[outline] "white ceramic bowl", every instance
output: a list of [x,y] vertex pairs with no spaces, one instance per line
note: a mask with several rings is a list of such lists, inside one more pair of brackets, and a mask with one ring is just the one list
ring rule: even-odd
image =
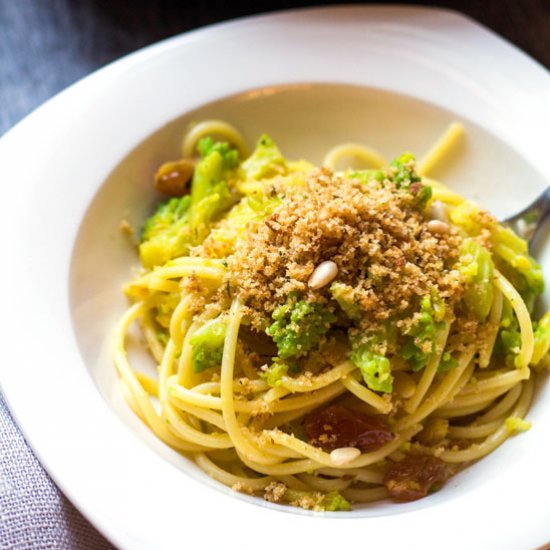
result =
[[[271,505],[230,491],[207,478],[191,462],[157,441],[123,404],[110,356],[113,324],[127,305],[119,289],[138,260],[118,226],[124,217],[138,227],[157,199],[151,188],[151,177],[159,163],[176,157],[188,121],[223,117],[240,128],[251,143],[266,130],[290,157],[305,157],[317,163],[328,147],[343,141],[363,141],[390,157],[409,149],[421,156],[451,120],[463,121],[469,140],[441,175],[453,187],[501,215],[521,207],[544,186],[550,116],[550,75],[528,57],[470,20],[451,12],[419,8],[352,7],[300,11],[243,20],[189,33],[141,51],[103,69],[57,96],[8,133],[0,142],[0,177],[7,196],[1,240],[5,266],[0,275],[7,305],[2,324],[5,345],[0,370],[3,390],[16,418],[37,455],[64,492],[103,533],[122,548],[171,548],[202,540],[205,547],[278,548],[282,544],[332,549],[343,542],[390,548],[421,544],[426,548],[534,548],[550,540],[550,477],[545,463],[550,446],[545,427],[550,423],[549,386],[542,381],[530,414],[533,430],[510,440],[490,456],[451,480],[441,492],[411,504],[382,503],[346,514],[316,515]],[[546,277],[550,277],[549,253],[539,251]]]

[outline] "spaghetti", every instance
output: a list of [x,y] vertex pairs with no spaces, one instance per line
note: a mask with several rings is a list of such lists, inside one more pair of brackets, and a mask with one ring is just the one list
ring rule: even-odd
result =
[[[250,156],[240,132],[223,121],[205,121],[195,126],[184,139],[183,160],[162,166],[156,176],[163,190],[177,189],[143,226],[140,254],[143,269],[124,289],[133,303],[116,327],[115,361],[128,404],[164,443],[191,456],[209,476],[237,490],[309,509],[335,511],[390,497],[398,501],[419,499],[442,485],[455,472],[496,449],[509,435],[529,428],[525,418],[533,392],[533,371],[549,365],[550,313],[535,322],[531,318],[534,300],[544,287],[540,267],[528,254],[526,243],[487,213],[428,176],[433,166],[442,163],[464,130],[454,123],[418,166],[408,153],[389,163],[375,151],[357,144],[341,145],[328,152],[321,170],[304,161],[289,162],[268,136],[263,136]],[[157,378],[133,370],[125,348],[129,327],[138,320],[148,348],[158,365]],[[353,158],[367,165],[363,170],[339,170]]]

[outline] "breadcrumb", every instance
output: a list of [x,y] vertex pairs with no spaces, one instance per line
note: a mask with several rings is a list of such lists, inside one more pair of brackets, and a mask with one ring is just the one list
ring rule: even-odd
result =
[[280,205],[270,216],[249,226],[247,235],[238,243],[234,254],[228,258],[229,278],[239,290],[240,298],[255,330],[265,329],[275,308],[283,303],[291,292],[299,292],[308,302],[323,302],[335,311],[336,306],[327,287],[313,290],[306,284],[315,267],[324,261],[331,260],[339,266],[337,280],[351,287],[354,300],[362,310],[361,329],[372,330],[388,319],[400,319],[400,326],[404,329],[412,322],[420,298],[434,290],[451,306],[463,295],[463,281],[458,271],[453,268],[458,257],[462,238],[453,227],[447,234],[435,235],[427,229],[427,218],[411,206],[411,193],[398,187],[389,180],[364,183],[334,174],[327,169],[319,169],[307,175],[301,189],[295,186],[286,193],[284,187],[277,190],[285,195]]
[[264,495],[264,499],[270,502],[279,503],[283,501],[283,498],[287,490],[287,486],[283,483],[274,481],[269,484],[265,489]]

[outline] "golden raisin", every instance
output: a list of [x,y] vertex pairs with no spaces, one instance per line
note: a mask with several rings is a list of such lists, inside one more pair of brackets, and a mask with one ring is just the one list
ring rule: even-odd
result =
[[342,405],[334,405],[327,408],[314,411],[306,416],[304,423],[304,429],[307,437],[311,443],[327,451],[345,447],[354,447],[360,449],[363,453],[375,450],[393,439],[394,435],[385,421],[374,416],[370,416]]
[[155,175],[155,188],[159,191],[167,195],[175,197],[180,197],[190,192],[190,184],[194,170],[194,164],[192,160],[188,159],[183,159],[178,161],[164,163],[159,169]]
[[449,475],[446,464],[441,460],[435,457],[428,455],[409,455],[390,466],[384,477],[384,483],[391,497],[399,501],[413,501],[424,497],[429,493],[439,489],[447,479]]

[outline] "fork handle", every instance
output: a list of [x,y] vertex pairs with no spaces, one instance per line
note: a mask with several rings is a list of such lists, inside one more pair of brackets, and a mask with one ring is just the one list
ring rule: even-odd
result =
[[534,239],[535,235],[546,219],[550,214],[550,185],[542,194],[537,197],[529,206],[511,218],[503,222],[510,227],[521,237],[530,242]]

